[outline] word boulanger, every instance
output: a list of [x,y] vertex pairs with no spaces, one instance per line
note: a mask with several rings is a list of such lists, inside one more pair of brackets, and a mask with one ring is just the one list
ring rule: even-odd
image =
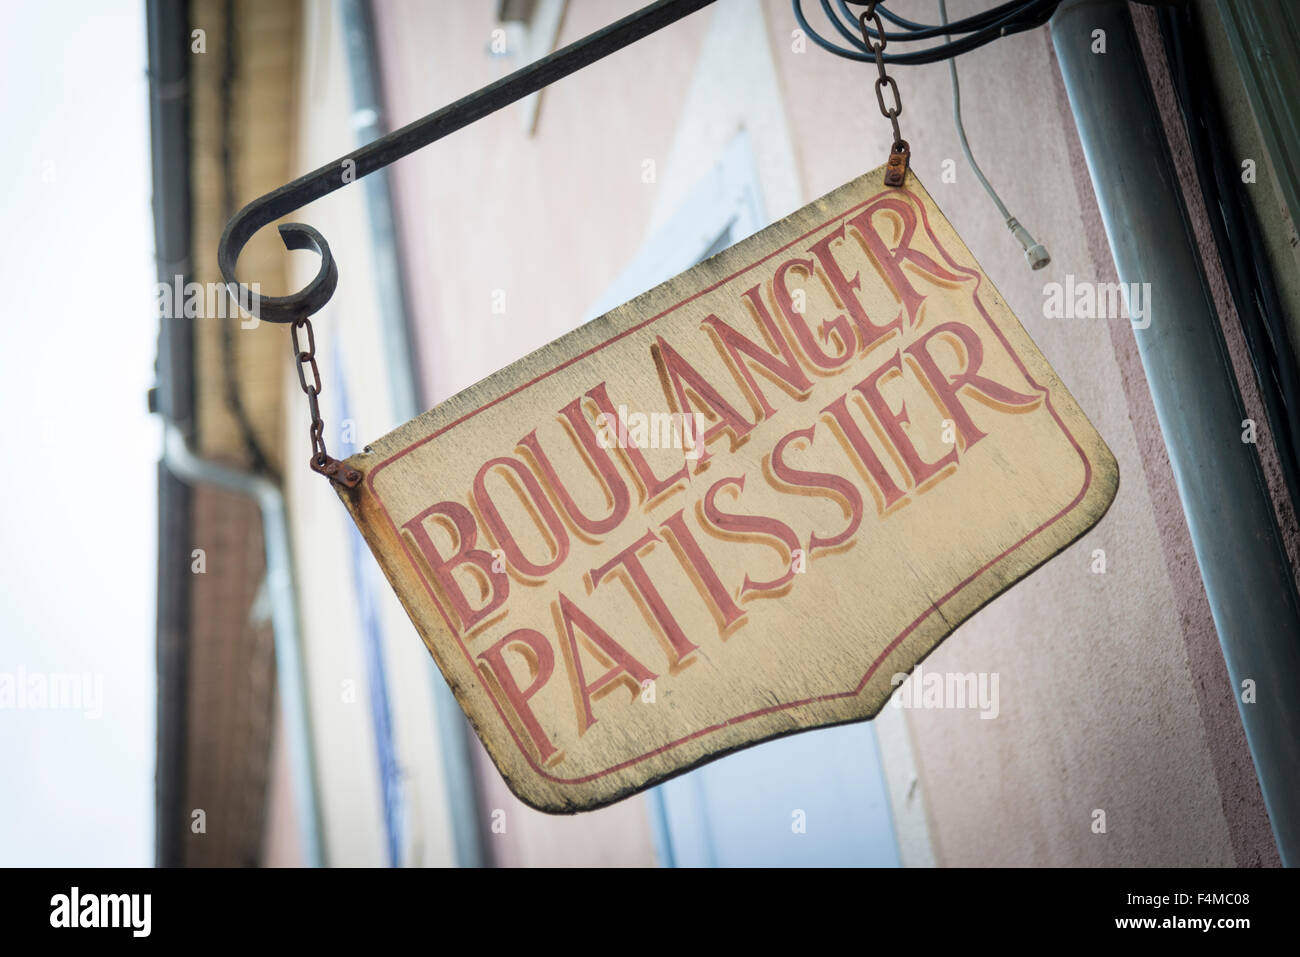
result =
[[[449,623],[466,643],[500,627],[505,634],[473,653],[481,675],[545,764],[564,759],[531,702],[554,679],[573,686],[573,717],[579,736],[599,720],[592,703],[620,684],[634,693],[664,672],[676,675],[699,654],[706,637],[683,628],[680,601],[703,600],[728,641],[744,626],[749,600],[787,594],[806,557],[850,547],[862,532],[869,496],[880,520],[951,474],[985,435],[972,416],[972,403],[1011,415],[1039,407],[1043,395],[998,380],[985,370],[985,342],[971,325],[922,312],[925,284],[951,289],[974,274],[954,272],[912,244],[918,216],[906,200],[885,194],[812,243],[782,253],[770,275],[737,295],[725,315],[709,312],[698,321],[714,355],[700,354],[701,345],[655,336],[646,360],[658,379],[669,414],[703,418],[696,453],[655,470],[615,399],[621,381],[601,380],[557,410],[552,435],[568,434],[568,444],[542,440],[536,427],[519,437],[511,453],[484,460],[462,498],[432,503],[400,526],[408,552],[439,596]],[[778,516],[734,508],[747,483],[764,482],[781,494],[825,497],[840,504],[846,521],[840,527],[796,529]],[[556,588],[547,622],[511,620],[512,588],[534,589],[560,578],[582,582],[587,595]],[[894,296],[889,319],[867,314],[861,276],[847,263],[850,252],[872,264]],[[820,442],[844,450],[844,472],[800,468],[795,459]],[[644,614],[637,619],[603,617],[596,608],[607,588],[627,590]],[[758,454],[732,455],[778,413],[792,426]],[[608,511],[597,515],[577,505],[573,475],[598,482]],[[816,319],[794,293],[816,278],[836,308]],[[755,545],[779,550],[785,572],[755,581]],[[916,437],[920,419],[945,424],[953,436],[941,453]],[[901,377],[927,399],[929,410],[890,401],[890,386]],[[575,541],[601,548],[602,560],[571,569]],[[547,555],[526,554],[520,539],[539,528],[548,545]],[[579,637],[606,670],[592,679],[584,672]],[[729,545],[727,561],[710,560],[701,542],[706,536]],[[650,659],[633,631],[650,627],[662,655]],[[651,566],[647,558],[662,543],[675,559]],[[879,213],[897,230],[892,245],[876,228]],[[669,499],[690,488],[690,506]],[[501,488],[518,500],[503,508]],[[836,383],[831,399],[817,384]]]

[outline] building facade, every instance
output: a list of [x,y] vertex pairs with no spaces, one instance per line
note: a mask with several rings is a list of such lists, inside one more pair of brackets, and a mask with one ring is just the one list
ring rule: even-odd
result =
[[[1116,455],[1122,483],[1108,515],[1079,541],[968,620],[923,663],[931,673],[996,677],[996,717],[972,708],[887,707],[873,722],[801,734],[740,752],[605,809],[572,817],[548,817],[517,802],[498,776],[328,483],[308,469],[307,411],[281,330],[267,324],[235,334],[262,373],[240,387],[260,417],[251,427],[283,481],[298,600],[305,714],[286,717],[280,700],[257,747],[263,765],[259,862],[382,865],[1276,865],[1279,859],[1128,317],[1061,318],[1048,306],[1053,284],[1114,283],[1117,277],[1047,29],[1009,37],[957,60],[970,142],[1007,204],[1052,252],[1048,268],[1033,272],[965,161],[954,124],[947,63],[895,68],[914,170]],[[872,69],[825,54],[800,31],[787,0],[723,0],[293,215],[327,236],[340,267],[339,292],[314,321],[329,445],[341,457],[523,355],[884,162],[892,135],[871,94]],[[248,111],[224,141],[226,162],[238,170],[238,204],[467,94],[635,9],[636,1],[536,0],[532,3],[308,2],[276,4],[278,30],[258,26],[258,4],[193,2],[189,18],[218,39],[231,12]],[[219,341],[199,342],[195,364],[199,449],[248,467],[248,444],[220,397]],[[1132,9],[1193,220],[1204,220],[1151,11]],[[278,253],[269,234],[249,246],[240,274],[297,289],[316,272],[312,255]],[[222,148],[204,151],[201,90],[221,89],[221,73],[207,60],[191,66],[195,107],[194,195],[220,177]],[[1213,3],[1196,3],[1225,102],[1244,98]],[[192,583],[191,621],[213,620],[212,602],[253,606],[260,574],[253,559],[239,593],[218,597],[206,579]],[[1275,171],[1248,112],[1237,111],[1230,147],[1258,160],[1258,191],[1273,190]],[[1261,213],[1277,274],[1297,275],[1290,220]],[[1202,249],[1230,350],[1241,346],[1221,266],[1211,244]],[[194,262],[211,279],[218,222],[200,205],[195,212]],[[1248,416],[1265,423],[1247,359],[1237,372]],[[1271,469],[1279,523],[1295,557],[1295,518]],[[310,762],[296,761],[287,721],[309,728]],[[194,805],[211,766],[191,761],[186,802]],[[937,18],[931,3],[903,2],[895,12],[926,23]],[[846,581],[840,600],[867,604],[870,599]],[[1277,456],[1261,424],[1260,457]],[[954,20],[982,6],[953,2]],[[304,796],[318,819],[304,831]]]

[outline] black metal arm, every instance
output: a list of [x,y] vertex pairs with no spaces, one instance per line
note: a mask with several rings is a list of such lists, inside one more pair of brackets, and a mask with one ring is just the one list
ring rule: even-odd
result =
[[316,276],[302,289],[287,296],[258,296],[235,278],[238,258],[249,239],[262,227],[326,195],[539,90],[556,81],[712,3],[714,0],[660,0],[463,98],[250,202],[228,222],[218,248],[218,262],[229,291],[243,308],[263,321],[288,323],[319,311],[333,294],[339,276],[327,242],[314,228],[296,222],[278,227],[285,247],[292,250],[313,249],[322,260]]

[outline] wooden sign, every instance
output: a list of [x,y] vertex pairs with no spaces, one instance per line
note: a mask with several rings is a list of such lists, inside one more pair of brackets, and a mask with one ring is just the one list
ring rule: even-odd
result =
[[731,750],[794,731],[872,717],[887,702],[895,674],[909,672],[963,620],[1098,522],[1114,497],[1119,477],[1113,456],[913,174],[905,188],[885,188],[881,167],[467,389],[347,460],[365,476],[358,489],[339,492],[511,791],[536,809],[568,813],[604,805]]

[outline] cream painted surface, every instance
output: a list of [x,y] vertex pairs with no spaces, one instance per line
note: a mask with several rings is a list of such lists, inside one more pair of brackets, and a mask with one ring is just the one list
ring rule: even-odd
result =
[[[964,112],[972,148],[1007,205],[1054,256],[1048,268],[1034,273],[966,164],[953,126],[947,65],[892,67],[903,99],[902,132],[911,144],[914,168],[1120,461],[1120,492],[1107,517],[1078,543],[974,616],[924,663],[927,670],[1000,674],[1001,716],[983,721],[975,711],[906,711],[932,825],[937,863],[944,865],[1233,864],[1233,856],[1149,494],[1105,321],[1044,319],[1044,282],[1099,278],[1084,241],[1060,117],[1050,94],[1052,64],[1043,30],[959,58]],[[806,54],[778,51],[794,135],[809,196],[818,195],[885,157],[891,133],[875,106],[870,76],[862,66],[820,54],[810,45]],[[795,27],[787,2],[767,0],[774,35],[789,34]],[[924,22],[937,21],[937,3],[899,3],[895,13]],[[948,12],[954,19],[984,8],[980,3],[955,2]],[[1107,573],[1091,573],[1093,550],[1106,551]],[[1093,810],[1106,811],[1107,833],[1092,833]],[[943,183],[943,163],[954,159],[957,183]]]

